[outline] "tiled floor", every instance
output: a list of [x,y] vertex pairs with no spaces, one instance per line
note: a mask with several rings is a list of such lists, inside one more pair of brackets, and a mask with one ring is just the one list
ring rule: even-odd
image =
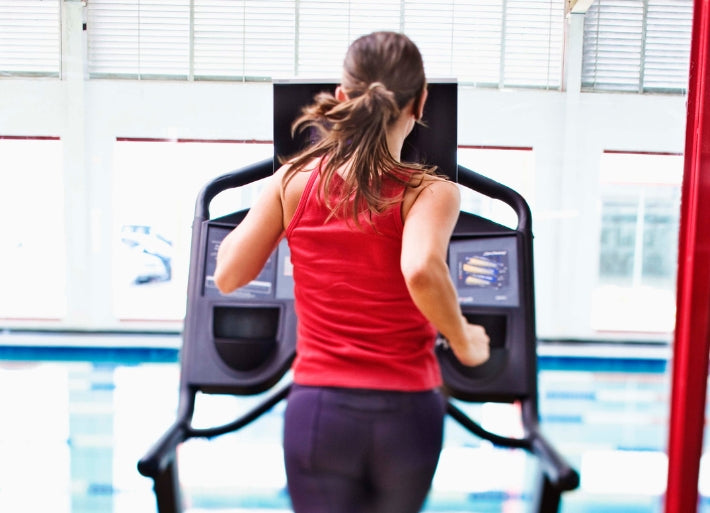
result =
[[[174,419],[178,396],[178,365],[174,348],[132,349],[123,340],[123,348],[97,347],[86,349],[15,347],[0,345],[0,510],[15,513],[46,511],[57,513],[131,513],[156,511],[151,482],[136,471],[136,462]],[[665,479],[669,380],[664,352],[627,351],[627,356],[608,356],[614,352],[595,347],[582,354],[554,347],[541,350],[539,381],[542,428],[546,435],[581,473],[581,488],[564,496],[561,513],[661,513]],[[289,511],[280,448],[281,404],[242,431],[210,440],[192,440],[179,448],[180,474],[188,510],[194,512]],[[529,511],[532,498],[535,460],[521,451],[492,447],[448,420],[445,445],[426,511],[447,512],[512,513]],[[205,427],[227,423],[258,398],[199,396],[194,424]],[[460,405],[491,431],[515,434],[519,429],[517,408],[509,404]],[[710,492],[710,477],[702,468],[700,484],[704,502]]]

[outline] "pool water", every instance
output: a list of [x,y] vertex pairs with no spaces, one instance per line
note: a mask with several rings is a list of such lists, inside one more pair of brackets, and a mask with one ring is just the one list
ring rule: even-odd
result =
[[[178,350],[174,347],[133,347],[123,337],[119,348],[106,343],[98,347],[0,346],[0,511],[14,512],[131,513],[156,511],[151,481],[138,473],[136,463],[175,419],[179,377]],[[561,513],[661,513],[665,487],[669,381],[667,361],[662,352],[651,356],[617,357],[581,356],[561,349],[540,355],[539,392],[542,432],[582,475],[580,489],[563,494]],[[241,431],[208,440],[191,440],[179,447],[178,462],[187,512],[275,512],[290,511],[280,448],[283,402]],[[537,473],[536,460],[521,450],[497,448],[479,439],[448,418],[444,448],[425,511],[436,512],[516,513],[530,511]],[[198,395],[193,425],[208,428],[231,421],[262,398]],[[521,433],[517,404],[457,404],[488,430],[515,437]],[[709,511],[710,475],[701,467],[701,511]]]

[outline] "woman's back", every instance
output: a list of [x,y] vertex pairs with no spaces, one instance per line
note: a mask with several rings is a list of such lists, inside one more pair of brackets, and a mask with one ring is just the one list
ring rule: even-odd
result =
[[[350,216],[333,216],[327,202],[319,194],[320,173],[318,169],[302,174],[293,186],[299,190],[308,175],[297,208],[287,199],[284,210],[295,212],[286,229],[294,272],[297,312],[299,319],[299,342],[297,359],[294,365],[295,379],[300,384],[399,390],[426,390],[440,385],[440,373],[433,349],[436,331],[413,303],[400,268],[403,224],[401,207],[406,187],[395,181],[384,181],[384,195],[392,199],[393,204],[382,212],[371,216],[363,212],[358,227]],[[340,177],[336,176],[329,193],[337,198],[340,193]],[[292,193],[287,185],[285,198]]]

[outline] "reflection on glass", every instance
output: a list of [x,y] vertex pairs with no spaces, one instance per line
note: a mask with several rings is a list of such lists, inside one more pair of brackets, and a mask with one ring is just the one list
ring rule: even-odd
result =
[[601,215],[598,284],[595,290],[592,305],[593,327],[600,330],[635,331],[650,333],[667,333],[673,330],[675,310],[675,293],[682,156],[670,155],[605,153],[601,160]]
[[121,230],[121,249],[127,257],[120,260],[128,264],[122,268],[128,273],[127,281],[134,284],[143,284],[160,281],[170,281],[172,277],[172,268],[173,246],[172,242],[149,226],[141,225],[122,225]]
[[[599,275],[599,283],[609,283],[633,285],[646,285],[667,288],[674,287],[677,260],[675,251],[677,247],[678,217],[679,213],[677,203],[672,197],[646,200],[644,194],[638,197],[625,200],[604,200],[602,207],[602,215]],[[679,188],[675,187],[671,192],[679,195]]]
[[[180,321],[184,316],[190,248],[191,229],[197,195],[204,185],[218,176],[273,156],[272,144],[229,142],[189,142],[120,140],[115,143],[113,189],[114,223],[113,303],[115,316],[123,320],[141,320]],[[248,207],[259,189],[259,182],[219,194],[211,204],[210,213],[214,218]]]
[[637,222],[636,205],[620,201],[604,201],[602,208],[602,220],[599,268],[600,281],[607,282],[631,284],[633,278],[634,256],[634,250],[636,238],[636,226]]
[[66,310],[66,256],[62,141],[57,138],[7,138],[0,138],[0,247],[3,263],[0,267],[0,316],[4,318],[31,318],[58,319],[64,317]]
[[675,287],[679,221],[679,202],[680,188],[676,187],[673,192],[675,197],[669,201],[655,200],[647,205],[644,219],[642,273],[644,281],[650,284],[655,284],[671,288]]

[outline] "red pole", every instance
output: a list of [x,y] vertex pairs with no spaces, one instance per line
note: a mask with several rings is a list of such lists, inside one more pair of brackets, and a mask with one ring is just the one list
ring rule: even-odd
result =
[[710,345],[710,105],[710,35],[710,0],[695,0],[690,59],[690,68],[687,107],[685,158],[680,221],[677,286],[677,311],[673,353],[668,456],[669,467],[665,504],[665,513],[691,513],[697,511],[699,498],[698,488],[699,466],[702,451]]

